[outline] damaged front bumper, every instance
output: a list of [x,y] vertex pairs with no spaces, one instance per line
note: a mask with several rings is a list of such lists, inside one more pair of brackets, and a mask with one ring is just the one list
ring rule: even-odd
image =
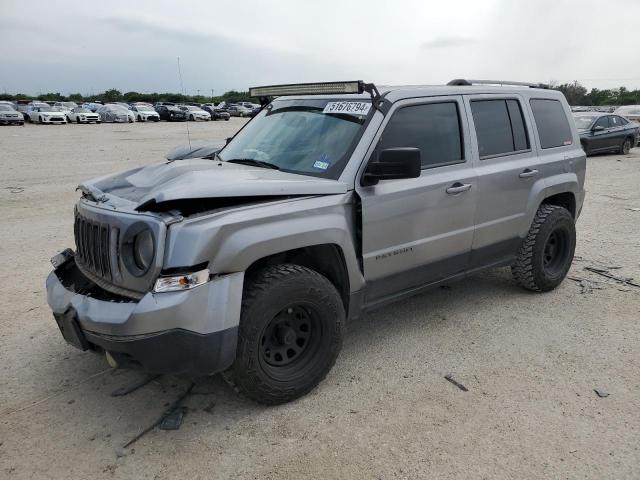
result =
[[47,300],[63,336],[68,343],[80,349],[109,353],[119,367],[141,369],[150,373],[169,373],[196,376],[219,372],[229,367],[234,362],[244,274],[238,273],[217,277],[202,285],[191,290],[160,293],[148,293],[138,301],[108,293],[94,284],[81,273],[72,258],[52,271],[46,280]]

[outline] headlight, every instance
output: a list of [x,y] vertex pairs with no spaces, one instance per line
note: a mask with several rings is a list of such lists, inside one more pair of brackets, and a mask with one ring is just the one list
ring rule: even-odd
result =
[[141,277],[145,275],[153,265],[156,253],[156,243],[153,233],[145,223],[141,222],[137,222],[127,229],[123,237],[121,253],[123,262],[129,272],[136,277]]
[[149,229],[143,231],[134,237],[134,245],[133,247],[134,261],[136,265],[140,270],[145,272],[149,269],[154,257],[155,250],[153,236]]
[[209,280],[210,273],[208,269],[205,269],[200,271],[192,273],[173,276],[160,277],[156,281],[153,291],[157,293],[164,292],[186,290],[196,287],[205,283]]

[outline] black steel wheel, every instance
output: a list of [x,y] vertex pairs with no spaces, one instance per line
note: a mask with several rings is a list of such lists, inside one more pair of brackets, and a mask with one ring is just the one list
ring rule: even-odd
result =
[[515,262],[511,268],[514,279],[521,286],[527,289],[540,292],[554,289],[563,281],[572,263],[576,242],[575,225],[573,217],[569,211],[559,206],[543,204],[539,207],[528,233],[521,245]]
[[271,405],[287,402],[306,394],[322,381],[334,364],[341,348],[345,313],[341,297],[332,283],[316,271],[295,264],[281,264],[269,267],[252,274],[245,284],[235,363],[224,374],[225,379],[241,393],[258,402]]

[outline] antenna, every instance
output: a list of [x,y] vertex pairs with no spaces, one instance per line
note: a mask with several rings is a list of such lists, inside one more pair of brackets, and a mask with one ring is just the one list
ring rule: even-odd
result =
[[[184,88],[181,70],[180,59],[180,57],[177,57],[178,72],[180,84],[180,87],[183,95],[186,96],[185,90]],[[189,123],[188,116],[186,122],[185,120],[186,126],[189,148],[191,151],[191,144],[189,127]]]

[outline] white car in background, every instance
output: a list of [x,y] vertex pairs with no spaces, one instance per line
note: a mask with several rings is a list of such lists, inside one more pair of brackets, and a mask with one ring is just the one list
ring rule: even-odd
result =
[[640,105],[625,105],[627,106],[622,106],[618,108],[614,111],[615,114],[620,115],[624,117],[633,122],[640,123]]
[[63,111],[67,112],[70,111],[78,106],[75,102],[55,102],[53,106],[54,108],[55,106],[57,111]]
[[131,105],[130,109],[134,114],[138,122],[152,121],[156,122],[160,121],[160,117],[158,113],[151,104],[144,103],[136,103]]
[[106,104],[97,109],[96,113],[100,115],[100,120],[107,123],[131,123],[135,122],[134,112],[118,104]]
[[187,105],[180,105],[177,107],[184,111],[187,116],[187,120],[192,121],[202,120],[205,121],[211,121],[211,115],[197,106]]
[[66,124],[66,116],[64,112],[57,111],[47,103],[41,102],[33,102],[27,107],[26,114],[30,122],[44,124]]
[[100,124],[101,122],[99,114],[95,113],[90,110],[86,108],[80,107],[75,107],[66,114],[67,122],[86,123],[93,123]]

